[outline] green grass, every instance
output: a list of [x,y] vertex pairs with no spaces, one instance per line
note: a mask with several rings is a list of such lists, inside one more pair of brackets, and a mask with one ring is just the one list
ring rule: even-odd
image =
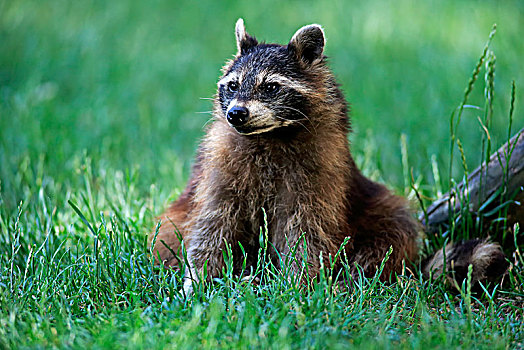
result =
[[[40,1],[0,0],[0,348],[190,348],[199,347],[328,348],[503,348],[524,346],[522,234],[515,230],[493,231],[496,240],[502,241],[514,265],[503,286],[491,286],[488,291],[471,295],[465,283],[460,293],[447,291],[441,282],[429,283],[416,277],[401,276],[394,284],[384,285],[373,279],[362,279],[348,292],[333,286],[329,268],[310,289],[297,289],[269,265],[264,270],[268,278],[258,285],[242,282],[227,272],[218,281],[187,299],[180,294],[181,276],[152,265],[145,239],[155,225],[155,217],[179,194],[187,179],[193,155],[207,119],[211,104],[205,98],[213,95],[220,67],[235,51],[233,28],[237,17],[244,17],[248,32],[268,41],[286,42],[300,25],[322,23],[327,35],[327,54],[352,107],[354,133],[351,139],[354,156],[367,174],[414,198],[410,172],[426,203],[451,187],[450,176],[460,182],[465,166],[470,170],[478,166],[489,145],[477,117],[489,125],[491,151],[507,140],[512,80],[516,86],[513,131],[523,128],[520,102],[524,85],[522,32],[524,7],[521,1],[381,1],[324,3],[309,1],[245,3],[230,2]],[[450,117],[464,101],[464,92],[494,22],[499,26],[466,104],[480,107],[464,109],[454,137],[464,146],[464,163],[455,142],[450,156]],[[456,238],[485,235],[467,215],[442,237],[427,237],[428,250],[437,247],[450,235]],[[487,103],[485,91],[495,94]]]

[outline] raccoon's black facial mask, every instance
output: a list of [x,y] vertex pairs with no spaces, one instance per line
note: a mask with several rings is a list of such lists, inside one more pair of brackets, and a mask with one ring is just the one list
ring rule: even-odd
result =
[[307,114],[309,105],[307,96],[314,92],[305,77],[304,71],[323,58],[324,36],[321,27],[317,25],[306,26],[297,31],[287,46],[272,44],[259,44],[257,40],[246,32],[242,21],[240,18],[236,26],[237,50],[237,56],[228,70],[218,83],[218,96],[222,112],[224,117],[231,127],[241,134],[246,135],[262,134],[277,129],[293,125],[306,127],[309,120]]

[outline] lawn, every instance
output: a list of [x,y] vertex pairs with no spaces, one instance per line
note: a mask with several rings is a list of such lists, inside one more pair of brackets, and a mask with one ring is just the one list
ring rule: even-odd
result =
[[[154,266],[145,240],[156,224],[155,217],[179,194],[188,178],[195,150],[204,131],[221,65],[235,53],[234,26],[236,19],[243,16],[248,31],[262,41],[286,43],[299,27],[313,22],[323,25],[327,38],[326,54],[352,108],[352,153],[364,172],[417,202],[414,187],[427,205],[479,164],[489,143],[492,151],[505,142],[510,134],[524,127],[521,104],[524,86],[524,3],[520,1],[332,1],[247,2],[220,1],[68,1],[0,0],[0,348],[245,348],[516,348],[524,346],[523,310],[524,302],[523,239],[517,228],[481,232],[475,225],[457,225],[457,230],[425,239],[425,250],[438,249],[446,237],[491,236],[502,243],[513,266],[503,285],[493,285],[478,293],[470,293],[466,282],[459,291],[450,291],[440,282],[431,283],[406,274],[386,286],[374,278],[356,280],[350,290],[339,289],[328,267],[312,287],[300,290],[271,266],[264,266],[262,283],[251,284],[225,272],[223,277],[186,299],[180,292],[181,275]],[[480,72],[466,101],[465,91],[482,56]],[[453,136],[464,147],[462,156],[456,141],[450,155],[450,119],[453,113]],[[483,57],[483,51],[494,23],[498,29]],[[466,104],[458,124],[457,106]],[[489,141],[478,119],[489,127]]]

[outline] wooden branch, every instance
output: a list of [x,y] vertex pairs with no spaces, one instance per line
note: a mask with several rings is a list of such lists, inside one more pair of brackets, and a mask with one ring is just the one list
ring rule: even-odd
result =
[[[500,196],[504,195],[506,199],[513,199],[514,203],[510,204],[508,212],[508,222],[511,226],[514,222],[524,223],[524,127],[514,137],[491,156],[488,165],[483,164],[472,172],[468,177],[467,186],[464,181],[457,185],[456,189],[449,192],[431,204],[427,210],[427,218],[423,213],[420,218],[428,232],[436,232],[448,223],[450,212],[458,212],[461,208],[462,202],[457,198],[457,193],[461,196],[469,196],[469,212],[477,213],[484,203],[493,196],[497,197],[492,203],[500,204]],[[450,211],[450,202],[453,207]]]

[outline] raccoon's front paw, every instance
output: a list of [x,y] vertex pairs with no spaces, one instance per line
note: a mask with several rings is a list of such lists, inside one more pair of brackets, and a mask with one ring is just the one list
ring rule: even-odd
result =
[[187,297],[193,294],[193,283],[197,278],[197,274],[195,268],[192,266],[187,266],[185,271],[183,289],[185,296]]
[[193,281],[191,277],[186,277],[184,281],[183,290],[185,296],[188,297],[192,295],[193,293]]
[[256,286],[260,284],[261,280],[258,276],[254,276],[250,274],[250,275],[243,276],[241,279],[241,283],[246,283]]

